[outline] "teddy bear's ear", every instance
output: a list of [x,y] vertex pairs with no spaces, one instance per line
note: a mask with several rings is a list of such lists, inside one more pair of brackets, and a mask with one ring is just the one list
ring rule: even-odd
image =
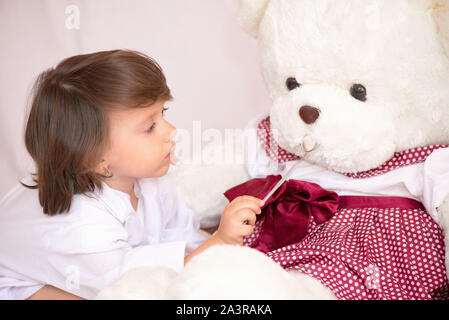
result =
[[239,20],[241,25],[244,30],[257,39],[259,25],[265,13],[266,8],[270,0],[238,0],[239,14]]
[[449,58],[449,0],[433,0],[431,9],[433,10],[433,16],[435,20],[440,38],[444,49],[448,58]]

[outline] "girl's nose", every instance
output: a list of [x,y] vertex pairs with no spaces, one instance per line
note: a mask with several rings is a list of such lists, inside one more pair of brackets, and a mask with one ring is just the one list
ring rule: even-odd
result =
[[170,138],[169,139],[170,141],[174,141],[174,140],[176,136],[177,132],[176,128],[174,128],[170,134]]
[[176,128],[167,121],[165,121],[166,123],[166,136],[165,134],[166,139],[164,139],[168,142],[173,141],[175,137],[177,132]]

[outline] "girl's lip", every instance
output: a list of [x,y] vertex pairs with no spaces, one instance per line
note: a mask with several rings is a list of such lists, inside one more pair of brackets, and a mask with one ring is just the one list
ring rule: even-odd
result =
[[175,144],[173,144],[169,152],[165,158],[166,159],[170,158],[172,153],[174,152],[175,148]]

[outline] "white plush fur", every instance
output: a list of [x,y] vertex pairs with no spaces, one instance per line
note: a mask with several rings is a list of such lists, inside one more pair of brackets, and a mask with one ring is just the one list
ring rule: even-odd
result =
[[[228,202],[223,193],[230,188],[249,179],[249,176],[244,166],[243,158],[242,149],[236,144],[229,144],[223,145],[215,143],[208,143],[202,150],[202,158],[206,164],[185,164],[181,162],[170,174],[178,183],[178,187],[187,204],[193,211],[197,213],[197,217],[201,222],[202,228],[210,228],[218,225],[221,213]],[[224,155],[231,155],[233,159],[226,159]]]
[[256,299],[260,300],[269,299],[336,299],[330,290],[323,286],[315,279],[307,275],[296,272],[286,272],[277,264],[257,250],[246,247],[226,245],[212,247],[200,255],[193,258],[181,273],[177,273],[168,268],[152,267],[145,267],[137,268],[129,272],[98,294],[97,299],[204,299],[221,300],[243,299],[247,300]]
[[[259,28],[258,38],[263,72],[274,106],[271,112],[272,128],[280,133],[279,144],[289,151],[303,156],[309,161],[337,172],[360,172],[379,166],[393,156],[394,152],[424,145],[449,142],[449,60],[445,53],[432,13],[437,7],[428,0],[363,0],[348,0],[337,3],[330,0],[276,0],[269,3]],[[313,125],[308,125],[299,120],[298,111],[305,104],[321,109],[319,120]],[[350,96],[350,87],[356,83],[364,84],[369,94],[365,103]],[[311,137],[320,147],[305,156],[299,147],[303,135]],[[295,91],[288,91],[284,82],[290,77],[295,77],[302,86]]]
[[139,267],[131,270],[102,290],[96,297],[97,300],[108,300],[112,299],[117,300],[160,300],[171,299],[170,293],[168,290],[173,282],[173,280],[177,275],[177,273],[171,269],[166,267]]
[[271,1],[269,0],[245,0],[241,1],[239,0],[239,20],[242,28],[247,32],[253,36],[257,38],[259,25],[265,13],[267,4]]
[[[258,40],[262,72],[273,103],[271,114],[272,130],[278,133],[278,142],[281,147],[331,171],[342,172],[358,172],[377,167],[393,156],[395,152],[418,146],[449,143],[449,0],[239,0],[242,27]],[[222,246],[211,248],[193,259],[179,275],[165,269],[136,269],[102,292],[99,298],[202,299],[328,299],[334,296],[317,281],[305,275],[288,273],[258,251],[243,247]],[[221,194],[230,187],[248,179],[244,163],[231,164],[183,166],[173,173],[186,202],[198,213],[203,226],[215,225],[226,202]],[[297,111],[304,105],[309,105],[320,109],[319,121],[311,125],[304,124]],[[440,222],[446,237],[446,249],[449,245],[449,196],[438,209]],[[367,90],[367,102],[362,102],[352,97],[349,90],[353,84],[363,84]],[[299,146],[305,134],[317,142],[317,148],[305,155]],[[287,90],[286,79],[294,76],[302,86],[292,91]],[[445,264],[449,272],[448,257]]]

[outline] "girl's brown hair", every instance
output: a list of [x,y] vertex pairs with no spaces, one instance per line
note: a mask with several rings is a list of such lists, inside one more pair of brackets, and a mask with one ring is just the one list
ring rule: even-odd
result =
[[172,99],[165,77],[159,65],[151,58],[139,52],[128,50],[112,50],[74,56],[65,59],[56,66],[41,73],[34,84],[32,91],[32,102],[25,132],[25,145],[36,165],[37,172],[32,174],[36,186],[23,185],[29,188],[38,189],[40,203],[45,214],[52,215],[69,211],[73,195],[94,191],[96,187],[101,190],[101,183],[106,176],[96,173],[95,169],[101,161],[101,158],[108,146],[109,126],[107,112],[111,110],[147,106],[159,100],[166,101]]

